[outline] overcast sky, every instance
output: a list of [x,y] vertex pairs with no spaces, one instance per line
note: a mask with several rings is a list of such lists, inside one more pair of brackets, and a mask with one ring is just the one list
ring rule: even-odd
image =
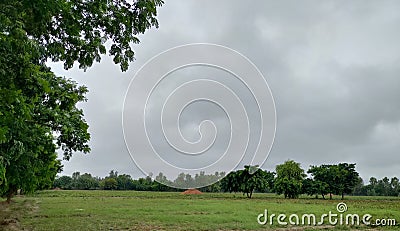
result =
[[[311,165],[345,162],[357,163],[357,170],[366,181],[371,176],[400,176],[400,42],[400,1],[241,1],[219,1],[205,0],[199,1],[175,0],[166,2],[159,10],[159,28],[150,30],[140,37],[141,43],[135,46],[136,60],[125,74],[121,72],[118,65],[114,65],[108,56],[85,72],[76,68],[66,71],[62,69],[62,64],[50,64],[56,73],[73,79],[89,88],[88,102],[79,105],[84,109],[86,119],[90,126],[92,151],[88,156],[77,152],[69,162],[63,161],[65,174],[69,175],[76,171],[87,172],[104,177],[112,169],[137,177],[143,175],[132,161],[125,145],[122,129],[122,109],[124,96],[130,81],[141,66],[152,57],[169,48],[190,43],[212,43],[222,45],[236,50],[250,59],[264,75],[274,96],[277,115],[277,128],[274,145],[263,168],[273,170],[276,165],[290,159],[300,162],[305,170]],[[185,121],[190,122],[190,117],[186,116]]]

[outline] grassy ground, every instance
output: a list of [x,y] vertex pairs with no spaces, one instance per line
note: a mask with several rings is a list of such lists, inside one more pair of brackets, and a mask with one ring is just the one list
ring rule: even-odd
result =
[[[276,219],[273,225],[261,225],[257,223],[257,215],[268,209],[269,214],[274,213],[296,214],[300,216],[306,213],[313,213],[318,217],[330,211],[337,214],[336,205],[341,201],[338,197],[333,200],[312,199],[307,197],[294,200],[288,200],[272,194],[255,194],[253,199],[246,199],[240,194],[214,194],[208,193],[200,195],[181,195],[177,193],[144,192],[124,191],[43,191],[31,196],[17,197],[9,207],[1,203],[0,229],[7,230],[277,230],[320,230],[324,229],[347,230],[400,230],[400,225],[392,227],[348,226],[343,225],[330,226],[328,222],[320,226],[285,226],[277,224]],[[374,197],[348,197],[344,201],[348,207],[348,211],[344,213],[357,213],[361,215],[368,213],[372,215],[372,222],[377,218],[394,218],[400,224],[400,198]]]

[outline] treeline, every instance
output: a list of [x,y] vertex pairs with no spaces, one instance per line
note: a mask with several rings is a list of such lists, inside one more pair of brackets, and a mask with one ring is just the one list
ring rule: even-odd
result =
[[368,185],[364,185],[364,183],[362,179],[359,180],[359,184],[357,185],[356,186],[353,192],[353,195],[364,196],[399,196],[400,192],[400,183],[398,178],[393,176],[390,180],[388,177],[381,178],[383,179],[378,180],[374,177],[371,177]]
[[[144,178],[133,179],[130,175],[124,174],[118,174],[118,171],[111,170],[108,176],[103,178],[95,177],[88,173],[81,174],[78,172],[73,173],[72,176],[61,176],[56,178],[53,184],[53,187],[67,190],[122,190],[149,191],[168,191],[172,192],[177,191],[182,191],[180,188],[188,188],[192,185],[199,184],[208,185],[208,182],[213,182],[225,176],[224,172],[206,175],[205,172],[201,172],[193,177],[189,174],[181,173],[173,182],[169,181],[163,173],[159,173],[153,180],[151,175]],[[199,189],[204,192],[220,192],[221,190],[219,182]],[[177,185],[179,188],[171,187],[166,185]]]
[[312,196],[332,199],[332,195],[339,195],[343,198],[347,195],[374,196],[399,196],[400,192],[400,186],[399,179],[395,177],[391,179],[385,177],[381,180],[371,177],[368,185],[364,185],[364,183],[355,169],[356,164],[342,163],[331,165],[312,166],[306,171],[301,168],[300,164],[292,160],[289,160],[284,163],[276,166],[275,172],[258,169],[257,166],[245,166],[243,169],[231,172],[227,175],[223,172],[217,172],[213,174],[207,174],[201,172],[193,177],[188,174],[181,173],[175,180],[171,181],[161,172],[153,179],[152,175],[144,178],[134,179],[129,175],[125,174],[120,174],[113,170],[105,178],[95,177],[88,173],[81,174],[77,171],[71,176],[62,176],[55,179],[53,186],[57,188],[69,190],[95,190],[99,189],[104,190],[125,190],[148,191],[181,191],[183,190],[165,185],[175,185],[182,188],[190,188],[191,185],[208,185],[209,182],[214,182],[218,179],[223,179],[198,190],[205,192],[239,192],[251,199],[253,192],[273,192],[278,194],[282,194],[287,198],[296,198],[302,194]]

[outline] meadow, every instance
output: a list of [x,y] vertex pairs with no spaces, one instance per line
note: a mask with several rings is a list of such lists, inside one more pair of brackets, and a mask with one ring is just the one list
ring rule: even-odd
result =
[[0,230],[157,230],[329,230],[400,230],[400,225],[385,227],[381,226],[351,225],[331,225],[327,222],[321,225],[279,225],[275,219],[273,224],[260,225],[257,221],[257,216],[267,208],[269,214],[277,214],[283,213],[287,215],[313,213],[318,217],[330,211],[338,213],[336,206],[340,201],[346,203],[348,209],[345,213],[372,214],[372,220],[386,218],[396,219],[396,223],[400,223],[400,197],[346,197],[343,201],[338,197],[331,200],[317,199],[305,196],[298,199],[286,199],[274,194],[255,194],[252,199],[248,199],[239,193],[206,193],[199,195],[182,195],[177,192],[147,192],[125,191],[74,191],[61,190],[57,191],[43,191],[27,196],[16,196],[10,206],[1,203]]

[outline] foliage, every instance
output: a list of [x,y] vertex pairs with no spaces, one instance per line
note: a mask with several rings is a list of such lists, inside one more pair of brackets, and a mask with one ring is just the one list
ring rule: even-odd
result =
[[304,176],[305,178],[304,170],[300,167],[300,163],[297,163],[292,160],[288,160],[282,164],[276,166],[276,172],[277,176],[276,176],[274,188],[277,194],[284,194],[285,198],[291,198],[289,199],[297,198],[302,192],[302,187]]
[[[74,172],[71,176],[65,176],[57,177],[52,187],[69,190],[84,189],[102,189],[125,190],[147,191],[174,192],[181,190],[164,185],[166,184],[170,185],[171,181],[161,172],[156,176],[154,181],[150,176],[144,178],[134,179],[129,174],[120,174],[116,171],[112,170],[106,178],[94,177],[90,174],[86,173],[82,175],[78,172]],[[260,169],[256,171],[254,176],[247,173],[251,172],[250,166],[246,166],[245,169],[236,171],[230,173],[222,180],[210,185],[198,189],[203,192],[241,192],[250,198],[254,192],[271,192],[279,187],[287,187],[291,190],[292,184],[286,183],[280,185],[276,183],[275,173]],[[370,184],[364,185],[361,178],[357,177],[357,182],[353,188],[352,192],[347,194],[365,196],[399,196],[400,190],[400,184],[398,178],[394,177],[390,180],[386,177],[379,180],[371,176]],[[320,194],[324,200],[327,194],[338,191],[325,182],[317,179],[323,179],[315,171],[321,167],[312,166],[307,172],[312,172],[312,178],[302,179],[301,190],[300,194],[313,195],[317,198]],[[202,183],[214,180],[214,177],[220,177],[222,173],[207,174],[201,172],[193,177],[187,177],[187,179],[195,180],[202,180],[196,183]],[[186,176],[186,174],[181,174],[175,180],[182,176]],[[289,194],[285,196],[290,199]],[[105,181],[109,181],[106,186]]]
[[273,184],[272,182],[274,177],[273,173],[266,171],[261,170],[263,169],[258,169],[258,166],[245,166],[243,170],[239,170],[229,173],[221,182],[221,187],[224,191],[231,192],[241,192],[249,198],[251,198],[253,193],[255,190],[260,191],[264,191]]
[[4,1],[0,3],[1,14],[0,29],[3,33],[11,33],[17,27],[22,30],[23,36],[32,39],[41,51],[40,61],[44,62],[48,59],[55,61],[63,61],[66,69],[71,68],[76,60],[81,68],[87,68],[93,65],[93,61],[101,61],[101,55],[106,53],[105,42],[110,41],[109,54],[113,56],[114,63],[118,63],[123,71],[127,70],[130,61],[134,60],[134,52],[131,45],[139,42],[137,36],[153,26],[158,27],[157,17],[157,7],[162,6],[163,0],[137,0],[133,1],[121,0],[115,1],[101,0],[91,1],[73,0],[69,1],[61,0],[16,0],[12,1]]
[[332,193],[341,195],[343,200],[345,194],[349,194],[352,193],[355,187],[359,181],[359,175],[355,169],[355,164],[341,163],[335,165],[331,165],[311,166],[307,173],[312,174],[313,178],[317,184],[323,184],[323,186],[319,192],[323,195],[329,193],[330,193],[330,198],[332,198]]
[[317,199],[320,194],[324,200],[325,198],[325,196],[328,192],[329,185],[325,182],[320,181],[309,178],[303,180],[302,191],[303,193],[311,196],[314,195],[315,195]]
[[371,177],[368,185],[364,185],[362,181],[357,184],[353,193],[353,195],[370,196],[400,196],[400,183],[398,178],[396,177],[392,177],[389,181],[389,177],[382,177],[384,178],[378,180],[374,177]]
[[118,189],[118,183],[116,179],[114,178],[110,178],[108,177],[104,179],[101,183],[101,187],[106,190],[114,190]]
[[[24,192],[31,192],[37,189],[42,189],[51,186],[56,175],[61,169],[61,165],[57,157],[56,149],[61,148],[64,152],[65,159],[69,159],[72,153],[78,151],[89,152],[88,141],[90,137],[87,131],[88,126],[83,118],[83,110],[76,108],[77,103],[86,100],[84,95],[88,90],[84,87],[78,87],[74,81],[55,76],[46,65],[35,63],[38,55],[37,47],[26,38],[20,35],[9,34],[11,35],[0,34],[0,72],[1,76],[0,87],[0,126],[1,130],[0,157],[0,196],[7,197],[9,201],[19,188]],[[12,33],[22,33],[17,30]]]
[[53,184],[54,188],[65,189],[72,189],[73,187],[73,179],[69,176],[60,176],[62,177],[58,177],[55,179]]
[[[124,72],[128,67],[128,62],[135,58],[131,45],[139,42],[136,36],[152,26],[158,26],[156,18],[157,12],[156,8],[162,4],[161,0],[112,1],[104,0],[89,1],[73,0],[69,1],[61,0],[14,0],[0,2],[0,195],[8,200],[20,189],[25,193],[51,186],[56,175],[62,168],[56,152],[60,147],[64,153],[64,159],[69,160],[73,152],[80,151],[87,154],[90,150],[88,144],[89,139],[88,126],[83,117],[83,111],[76,107],[77,103],[85,101],[86,87],[78,86],[76,82],[56,75],[44,64],[48,60],[64,62],[65,69],[71,68],[76,61],[84,70],[102,59],[100,55],[106,53],[105,42],[110,42],[109,53]],[[85,176],[80,180],[88,180],[89,176]],[[95,186],[85,185],[90,188]]]

